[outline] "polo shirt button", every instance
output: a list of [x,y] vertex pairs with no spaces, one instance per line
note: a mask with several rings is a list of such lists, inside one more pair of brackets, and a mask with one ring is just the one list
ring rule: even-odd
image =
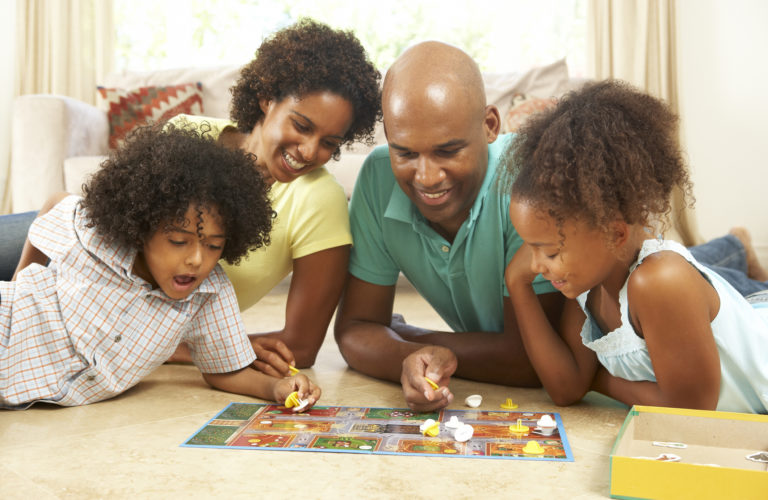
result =
[[122,336],[119,334],[115,336],[114,341],[115,342],[120,342],[122,340]]
[[446,245],[443,245],[441,248],[443,252],[447,252],[446,253],[450,251],[450,247]]

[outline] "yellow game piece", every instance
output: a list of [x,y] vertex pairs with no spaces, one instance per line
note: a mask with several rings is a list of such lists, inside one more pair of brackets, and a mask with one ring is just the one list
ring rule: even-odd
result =
[[511,398],[506,398],[506,401],[499,406],[503,409],[508,409],[510,410],[518,408],[518,405],[513,402]]
[[545,450],[540,444],[536,441],[531,440],[524,446],[522,451],[526,454],[543,454]]
[[450,448],[445,450],[444,449],[444,453],[449,454],[456,454],[457,452],[457,450]]
[[291,365],[289,365],[289,369],[291,373],[291,375],[295,375],[301,371],[297,368]]
[[432,419],[428,419],[420,425],[420,430],[423,435],[427,436],[434,437],[438,436],[439,432],[439,422]]
[[529,427],[524,425],[522,425],[522,419],[518,419],[516,424],[514,425],[509,426],[509,430],[514,433],[526,433],[529,431]]
[[424,377],[424,378],[433,389],[433,390],[437,390],[439,388],[438,384],[429,378],[428,377]]
[[294,391],[286,398],[285,403],[285,407],[288,408],[292,408],[299,405],[300,404],[300,400],[299,400],[297,391]]

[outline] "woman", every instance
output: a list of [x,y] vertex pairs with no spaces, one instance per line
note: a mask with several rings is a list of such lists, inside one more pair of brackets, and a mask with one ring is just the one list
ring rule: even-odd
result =
[[[344,286],[351,239],[349,228],[346,197],[342,188],[323,166],[329,159],[338,157],[341,146],[359,140],[371,143],[375,124],[380,117],[380,73],[369,60],[359,40],[352,34],[309,20],[303,20],[277,32],[263,42],[254,59],[242,69],[239,80],[232,89],[231,121],[188,116],[174,119],[208,123],[214,136],[225,145],[255,154],[255,167],[271,185],[270,198],[277,214],[269,246],[252,252],[236,266],[224,266],[235,287],[240,309],[244,310],[256,303],[292,271],[287,301],[285,326],[280,330],[249,335],[257,358],[256,367],[267,374],[282,376],[290,374],[289,366],[308,367],[313,364]],[[182,347],[171,360],[189,360],[189,351]],[[23,256],[19,268],[25,265]]]

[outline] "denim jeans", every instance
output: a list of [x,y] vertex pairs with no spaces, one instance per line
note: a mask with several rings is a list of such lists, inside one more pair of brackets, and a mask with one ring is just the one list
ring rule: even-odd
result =
[[27,236],[28,230],[38,213],[33,211],[22,213],[0,216],[0,281],[10,281],[12,278],[21,255],[22,249]]
[[740,241],[731,234],[711,240],[703,244],[689,248],[694,257],[699,262],[720,275],[744,296],[763,291],[768,290],[768,282],[763,282],[750,279],[747,275],[746,251]]

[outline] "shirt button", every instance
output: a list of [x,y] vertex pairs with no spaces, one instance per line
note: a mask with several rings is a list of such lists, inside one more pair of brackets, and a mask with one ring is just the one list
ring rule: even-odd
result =
[[450,247],[446,245],[443,245],[441,248],[442,251],[447,253],[448,252],[450,251]]
[[115,336],[114,341],[115,342],[120,342],[122,340],[122,336],[119,334]]
[[86,378],[86,380],[90,382],[94,381],[96,377],[93,375],[88,375]]

